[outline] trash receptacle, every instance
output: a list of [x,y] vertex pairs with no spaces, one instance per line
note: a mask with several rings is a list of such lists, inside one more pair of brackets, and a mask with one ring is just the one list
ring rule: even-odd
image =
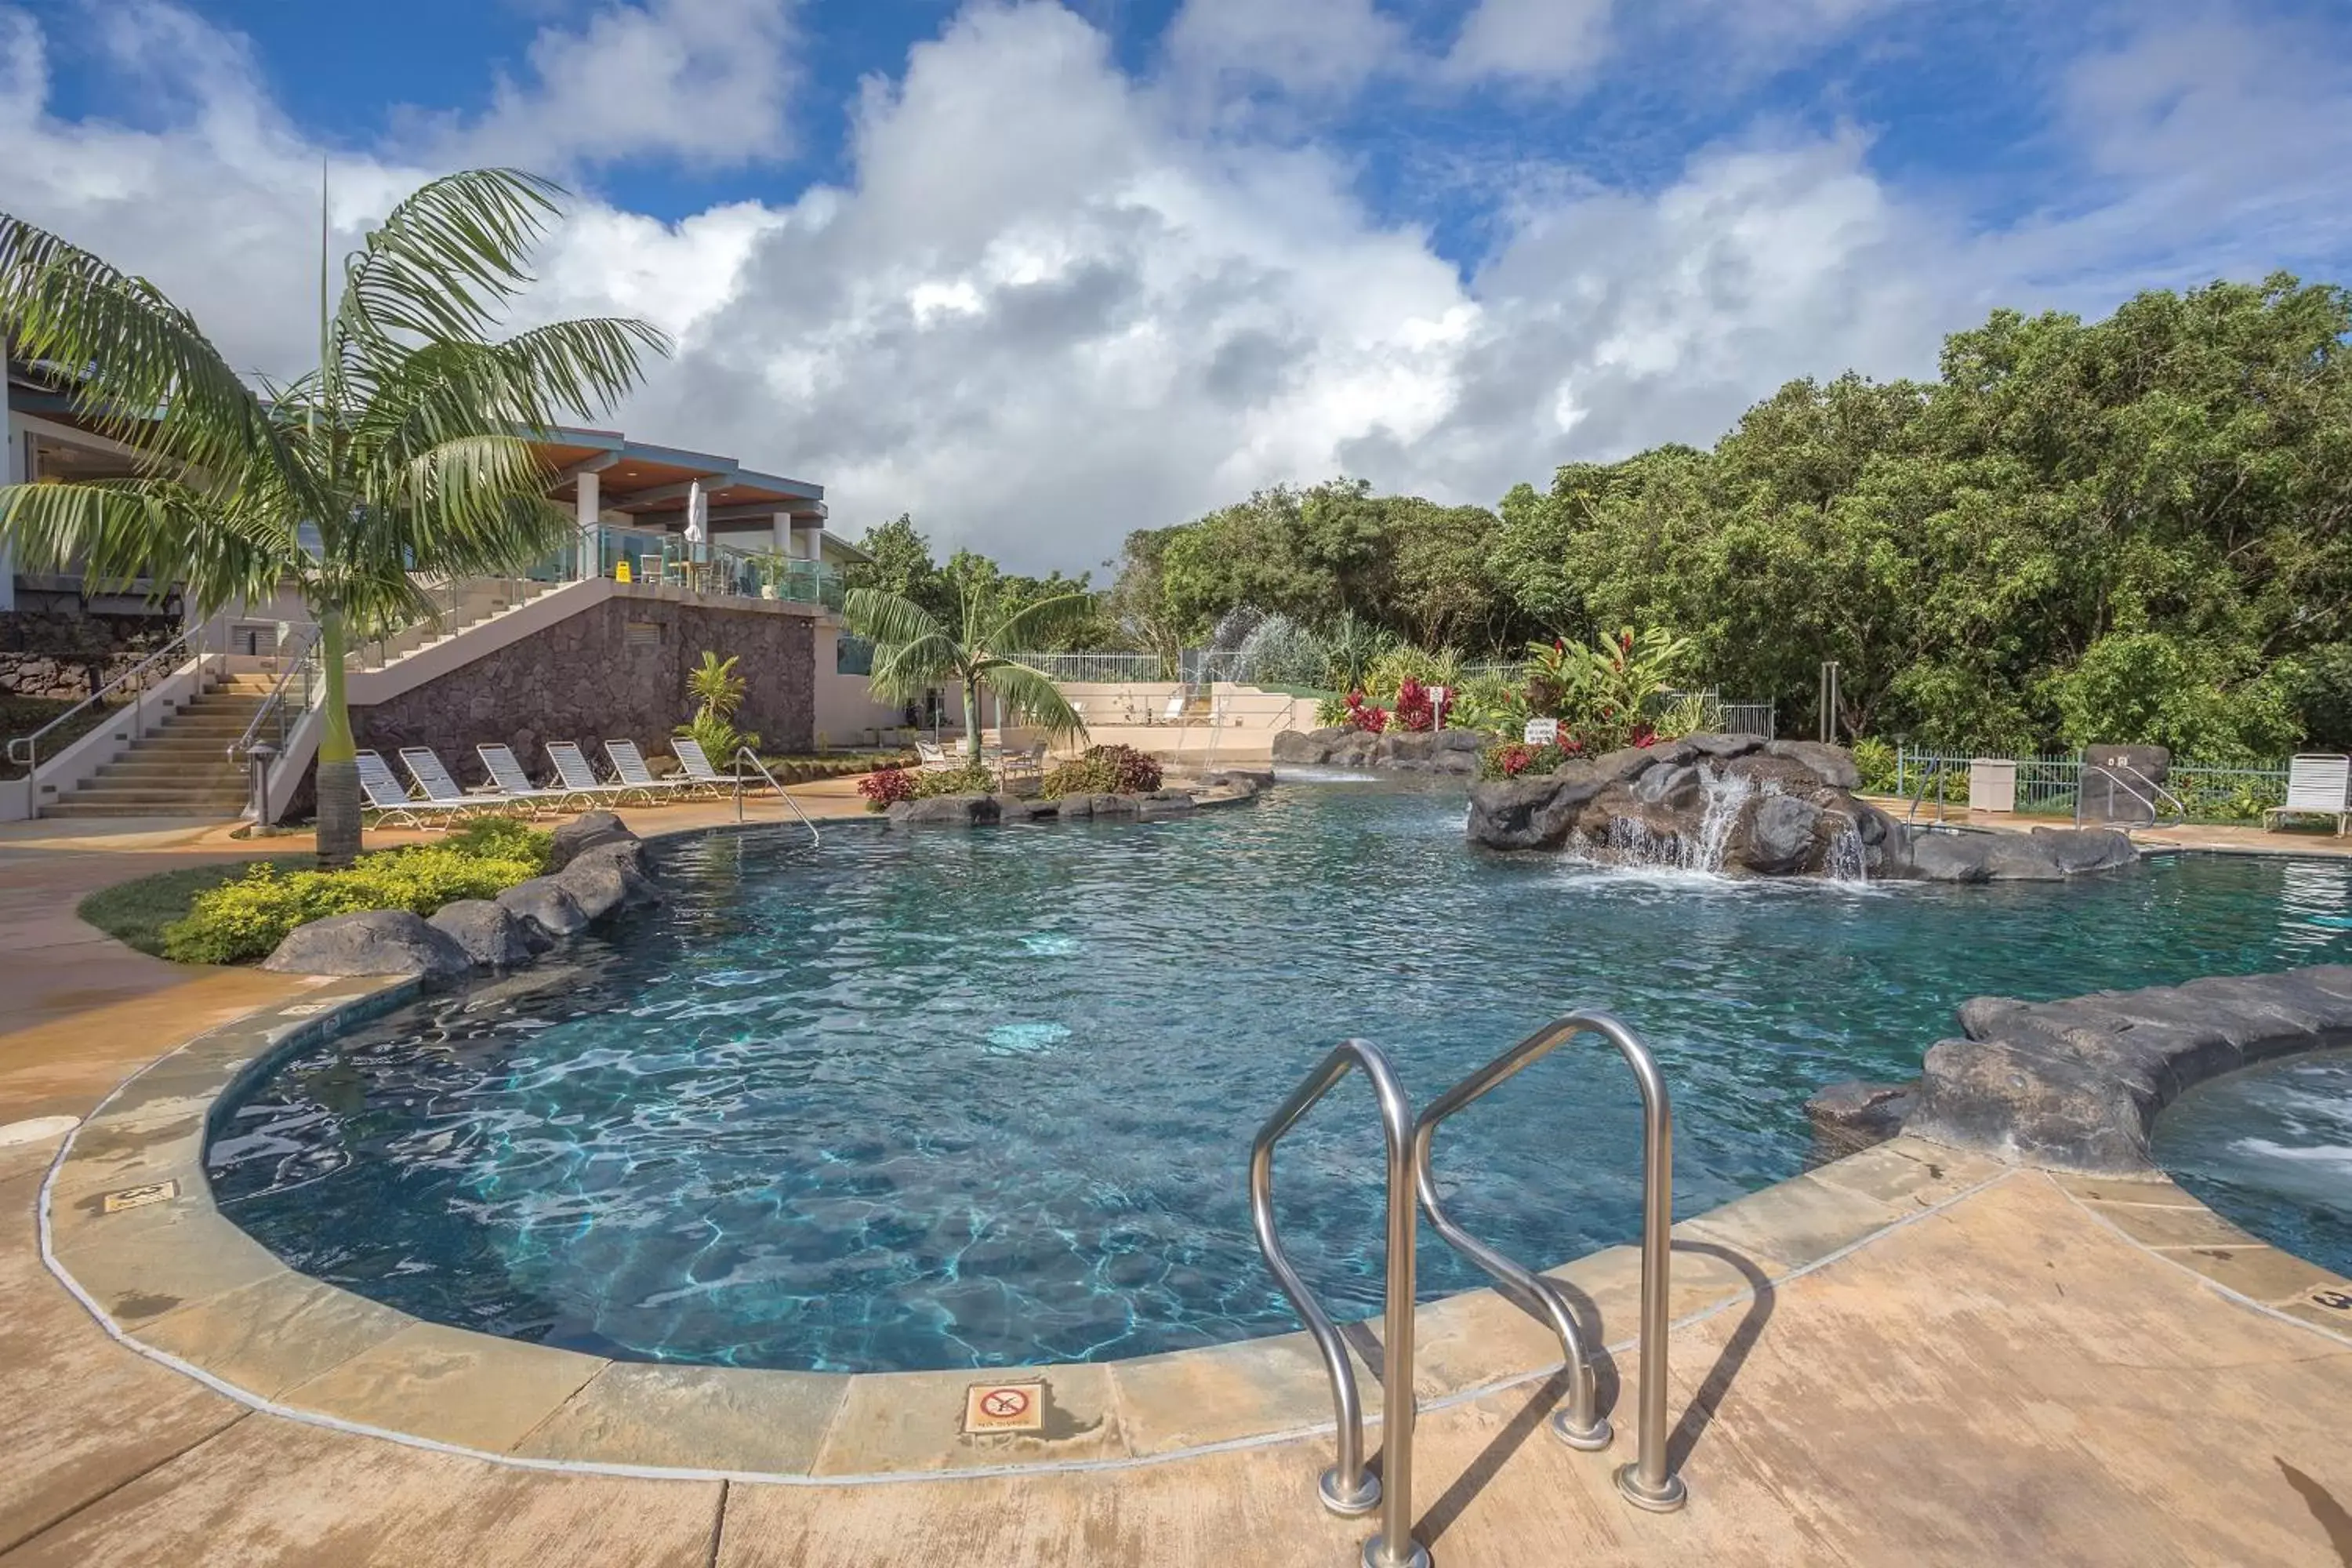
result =
[[2016,809],[2016,763],[2010,760],[1979,758],[1971,760],[1969,785],[1969,805],[1971,810],[2011,813]]

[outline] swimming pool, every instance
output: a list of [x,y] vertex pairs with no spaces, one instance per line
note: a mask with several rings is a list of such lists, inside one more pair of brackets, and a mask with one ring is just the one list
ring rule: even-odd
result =
[[[2063,885],[1860,887],[1604,870],[1548,857],[1495,858],[1465,847],[1460,787],[1285,786],[1251,806],[1167,822],[901,833],[844,825],[812,856],[798,831],[719,834],[652,848],[674,899],[574,951],[571,973],[423,1002],[288,1059],[228,1109],[208,1159],[221,1208],[296,1267],[429,1319],[620,1357],[842,1371],[981,1366],[1128,1356],[1290,1330],[1296,1321],[1255,1255],[1245,1207],[1246,1148],[1256,1126],[1331,1042],[1359,1033],[1387,1047],[1417,1102],[1574,1003],[1608,1005],[1648,1037],[1675,1096],[1677,1210],[1689,1214],[1800,1171],[1810,1145],[1801,1102],[1831,1079],[1908,1077],[1968,995],[2054,996],[2352,956],[2352,865],[2189,857]],[[1639,1118],[1624,1067],[1596,1041],[1558,1054],[1449,1124],[1437,1155],[1455,1217],[1516,1256],[1547,1265],[1636,1235]],[[1277,1202],[1296,1261],[1340,1318],[1376,1311],[1380,1290],[1379,1162],[1367,1093],[1349,1083],[1283,1144]],[[1426,1296],[1484,1283],[1424,1232]]]
[[2267,1062],[2191,1088],[2159,1115],[2154,1131],[2152,1155],[2181,1186],[2247,1230],[2271,1243],[2346,1276],[2352,1276],[2352,1051],[2334,1051]]

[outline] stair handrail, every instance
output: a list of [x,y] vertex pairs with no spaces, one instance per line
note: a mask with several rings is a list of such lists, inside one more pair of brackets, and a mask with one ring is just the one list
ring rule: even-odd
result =
[[1599,1033],[1619,1050],[1634,1075],[1643,1112],[1643,1206],[1639,1359],[1637,1458],[1615,1471],[1615,1483],[1627,1500],[1650,1511],[1673,1511],[1687,1501],[1687,1483],[1671,1469],[1665,1443],[1672,1210],[1672,1114],[1668,1092],[1652,1053],[1630,1027],[1605,1011],[1588,1010],[1568,1014],[1531,1034],[1465,1078],[1430,1104],[1413,1125],[1412,1174],[1422,1210],[1445,1240],[1496,1279],[1505,1294],[1549,1322],[1559,1338],[1571,1383],[1568,1408],[1554,1415],[1554,1433],[1572,1447],[1592,1451],[1607,1447],[1612,1436],[1608,1421],[1597,1413],[1593,1374],[1573,1317],[1557,1284],[1526,1268],[1467,1234],[1444,1212],[1432,1167],[1431,1149],[1437,1126],[1568,1041],[1588,1033]]
[[39,743],[48,734],[94,705],[102,704],[106,699],[128,684],[133,686],[134,737],[143,727],[143,694],[151,681],[147,679],[161,667],[166,676],[175,672],[183,658],[191,657],[200,662],[210,655],[201,645],[211,624],[201,622],[184,627],[177,636],[121,675],[28,735],[11,738],[6,744],[10,763],[26,767],[36,809],[39,800],[38,784]]
[[276,722],[278,746],[282,752],[288,731],[282,717],[286,689],[296,673],[304,676],[300,704],[304,712],[316,703],[316,694],[310,672],[321,667],[320,632],[316,623],[290,623],[307,631],[299,653],[289,661],[282,658],[285,666],[243,734],[226,749],[232,763],[245,760],[265,725]]
[[1929,763],[1923,759],[1921,763],[1921,776],[1919,785],[1912,794],[1906,821],[1915,822],[1930,782],[1937,783],[1937,806],[1936,820],[1939,825],[1946,821],[1946,802],[1941,784],[1949,764],[1940,758]]
[[[2188,808],[2179,797],[2127,763],[2093,763],[2086,762],[2081,764],[2081,775],[2103,774],[2145,807],[2149,813],[2148,826],[2153,829],[2179,826],[2187,820]],[[2079,777],[2075,798],[2074,825],[2082,826],[2084,793]],[[2165,821],[2158,807],[2158,797],[2169,804],[2175,814],[2170,821]],[[2135,781],[2146,790],[2135,786]]]
[[[747,762],[791,808],[812,836],[812,847],[821,847],[821,835],[815,825],[788,793],[750,746],[739,746],[730,763]],[[736,812],[739,824],[745,820],[743,794],[746,778],[739,767],[734,771]]]
[[[1327,1510],[1353,1518],[1381,1508],[1382,1528],[1363,1549],[1367,1568],[1428,1568],[1429,1555],[1412,1537],[1412,1450],[1416,1407],[1413,1382],[1416,1214],[1411,1160],[1412,1114],[1408,1101],[1383,1052],[1366,1039],[1349,1038],[1332,1048],[1259,1130],[1253,1142],[1249,1181],[1252,1221],[1265,1261],[1318,1348],[1331,1385],[1337,1426],[1335,1464],[1319,1478],[1318,1492]],[[1372,1476],[1364,1462],[1362,1414],[1352,1366],[1339,1331],[1294,1267],[1278,1238],[1273,1207],[1273,1155],[1278,1141],[1351,1069],[1360,1070],[1371,1084],[1380,1111],[1387,1158],[1385,1321],[1383,1336],[1383,1474]]]

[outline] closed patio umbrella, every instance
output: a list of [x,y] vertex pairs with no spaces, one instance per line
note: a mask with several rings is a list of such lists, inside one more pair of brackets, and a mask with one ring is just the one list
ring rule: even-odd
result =
[[699,482],[696,480],[691,483],[687,507],[685,534],[690,558],[698,561],[706,559],[709,535],[709,518],[708,499]]

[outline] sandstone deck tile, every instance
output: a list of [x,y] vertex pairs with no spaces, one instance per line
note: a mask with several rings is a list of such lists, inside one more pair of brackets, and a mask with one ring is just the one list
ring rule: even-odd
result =
[[1786,1268],[1801,1268],[1862,1240],[1905,1215],[1895,1205],[1807,1174],[1763,1189],[1675,1226],[1676,1236],[1727,1244],[1758,1260],[1776,1263]]
[[[908,1373],[853,1376],[812,1469],[816,1476],[982,1468],[1069,1459],[1126,1458],[1129,1450],[1109,1370],[1101,1364],[1066,1364],[1042,1368]],[[960,1430],[969,1388],[999,1380],[1010,1382],[1045,1381],[1044,1431],[1038,1434],[1006,1432],[968,1435]]]
[[498,1453],[510,1448],[544,1422],[609,1363],[598,1358],[427,1323],[415,1323],[281,1394],[281,1403],[342,1419]]
[[711,1548],[722,1490],[718,1482],[642,1480],[528,1471],[257,1415],[110,1494],[5,1557],[9,1568],[705,1568]]
[[2050,1177],[2061,1189],[2080,1199],[2105,1204],[2126,1204],[2202,1209],[2201,1202],[2166,1178],[2137,1179],[2051,1173]]
[[521,1441],[514,1451],[528,1456],[574,1460],[789,1474],[806,1474],[845,1393],[850,1378],[832,1374],[614,1363],[608,1365]]
[[[1545,1272],[1566,1286],[1580,1322],[1598,1321],[1597,1344],[1629,1343],[1638,1332],[1641,1288],[1641,1252],[1636,1247],[1609,1247]],[[1668,1301],[1670,1319],[1677,1320],[1736,1299],[1777,1271],[1769,1261],[1756,1259],[1737,1246],[1703,1237],[1676,1236],[1670,1253]]]
[[181,1200],[92,1219],[86,1238],[58,1254],[60,1263],[121,1328],[133,1331],[188,1304],[285,1274],[287,1266],[212,1208],[208,1200],[192,1202],[184,1189]]
[[[1108,1364],[1129,1449],[1139,1455],[1160,1454],[1228,1439],[1331,1423],[1335,1417],[1329,1382],[1318,1352],[1307,1335],[1297,1333],[1116,1362]],[[1381,1409],[1381,1393],[1374,1372],[1351,1352],[1361,1408],[1368,1420]]]
[[[1547,1321],[1539,1321],[1492,1290],[1475,1290],[1424,1306],[1415,1315],[1415,1386],[1423,1399],[1439,1397],[1515,1377],[1563,1360],[1560,1342]],[[1597,1321],[1589,1317],[1580,1324],[1587,1354],[1597,1354],[1603,1344]]]
[[406,1314],[289,1270],[176,1310],[143,1326],[138,1334],[142,1342],[173,1354],[251,1394],[268,1399],[395,1335],[416,1321]]
[[2084,1205],[2094,1215],[2115,1226],[2134,1240],[2152,1247],[2231,1247],[2261,1245],[2254,1237],[2202,1205],[2192,1208],[2152,1205],[2094,1203]]
[[29,1221],[37,1174],[24,1174],[0,1185],[0,1432],[5,1432],[7,1462],[0,1468],[0,1549],[36,1532],[111,1489],[229,1426],[247,1414],[244,1407],[107,1338],[81,1305],[58,1287],[38,1260]]
[[2165,1250],[2159,1256],[2182,1265],[2225,1288],[2261,1302],[2276,1302],[2295,1299],[2337,1280],[2332,1273],[2289,1253],[2260,1244],[2238,1246],[2197,1246]]
[[1982,1155],[1928,1143],[1922,1140],[1897,1138],[1817,1168],[1810,1174],[1821,1183],[1864,1196],[1906,1212],[1930,1207],[2000,1174],[2010,1168]]

